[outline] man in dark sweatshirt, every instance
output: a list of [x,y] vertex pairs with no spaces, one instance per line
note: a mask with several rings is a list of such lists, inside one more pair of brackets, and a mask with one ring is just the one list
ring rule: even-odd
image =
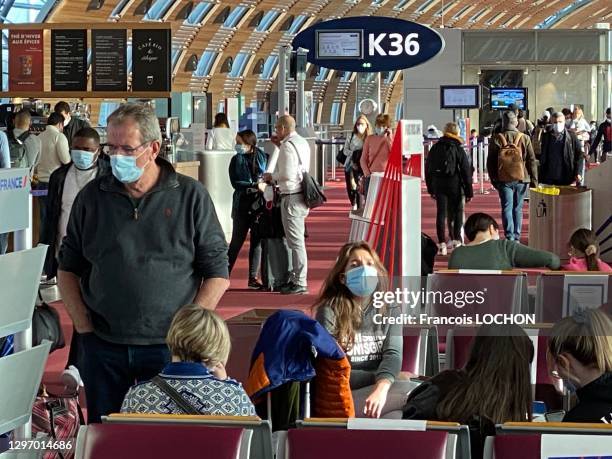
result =
[[86,127],[91,127],[89,123],[85,120],[77,117],[72,117],[71,112],[70,105],[64,101],[59,101],[54,107],[54,112],[61,114],[64,118],[63,132],[66,137],[68,141],[69,147],[72,148],[72,142],[77,132]]
[[89,422],[99,422],[101,416],[119,411],[126,392],[136,381],[150,380],[171,360],[164,340],[174,313],[183,305],[191,302],[213,310],[228,286],[227,244],[208,191],[198,182],[175,172],[169,163],[159,157],[161,134],[157,118],[151,109],[139,104],[124,104],[108,118],[108,150],[111,157],[112,174],[96,178],[83,188],[75,199],[59,257],[58,283],[61,294],[79,337],[80,356],[79,366],[86,389]]

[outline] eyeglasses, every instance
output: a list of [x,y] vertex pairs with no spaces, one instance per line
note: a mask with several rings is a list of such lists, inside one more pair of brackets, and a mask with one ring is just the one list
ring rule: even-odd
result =
[[104,147],[105,152],[110,155],[116,155],[121,153],[126,156],[133,156],[135,153],[137,151],[144,146],[151,143],[153,141],[146,141],[141,144],[135,147],[125,146],[118,146],[110,144],[105,144]]

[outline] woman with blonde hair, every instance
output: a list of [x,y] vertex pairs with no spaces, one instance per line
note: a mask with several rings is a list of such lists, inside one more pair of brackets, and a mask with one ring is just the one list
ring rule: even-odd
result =
[[350,384],[355,405],[356,415],[377,418],[391,411],[401,409],[408,393],[415,385],[407,381],[395,381],[401,369],[403,340],[402,339],[402,326],[388,319],[397,318],[401,312],[399,307],[392,305],[383,305],[380,297],[376,293],[386,292],[388,281],[387,273],[378,256],[365,241],[345,244],[341,249],[335,264],[330,271],[323,285],[320,295],[313,307],[316,311],[316,318],[336,339],[340,345],[347,353],[351,366]]
[[548,367],[552,377],[571,393],[576,393],[578,404],[563,417],[563,422],[594,422],[612,423],[612,321],[609,314],[600,309],[577,311],[573,316],[564,318],[552,328],[549,339],[547,357]]
[[150,381],[138,384],[129,389],[121,408],[121,412],[134,413],[182,414],[249,416],[255,414],[255,409],[248,396],[239,382],[228,378],[225,368],[230,352],[230,338],[227,324],[214,312],[194,304],[182,306],[173,318],[166,340],[172,356],[172,362],[165,367],[159,375]]
[[[428,192],[436,202],[437,211],[436,218],[436,225],[439,254],[445,256],[449,247],[453,249],[462,245],[461,231],[463,226],[464,210],[464,201],[470,201],[473,196],[473,191],[471,175],[471,166],[463,146],[464,141],[459,135],[459,129],[457,123],[451,122],[446,124],[443,137],[430,149],[425,162],[425,178]],[[447,245],[445,226],[448,221],[449,240]]]
[[365,181],[364,190],[366,197],[371,174],[375,172],[384,172],[386,168],[390,153],[393,140],[393,133],[391,127],[391,119],[389,115],[381,113],[376,117],[374,135],[369,136],[364,142],[363,151],[360,160],[360,165],[363,172]]
[[371,127],[366,115],[360,115],[356,120],[352,131],[350,135],[346,140],[343,151],[346,156],[344,167],[347,193],[353,210],[357,210],[361,206],[360,197],[358,190],[358,183],[363,175],[360,163],[364,144],[371,132]]

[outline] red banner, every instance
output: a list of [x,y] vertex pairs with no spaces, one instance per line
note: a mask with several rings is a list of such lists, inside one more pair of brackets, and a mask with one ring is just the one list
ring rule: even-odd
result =
[[44,86],[43,43],[43,30],[9,30],[9,91],[44,91]]

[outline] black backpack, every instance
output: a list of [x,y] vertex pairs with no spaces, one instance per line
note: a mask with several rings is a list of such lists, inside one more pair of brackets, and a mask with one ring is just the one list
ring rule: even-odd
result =
[[15,135],[14,130],[9,130],[7,133],[10,154],[11,168],[27,168],[32,167],[28,160],[27,151],[25,144],[25,140],[31,135],[27,130],[17,137]]
[[449,143],[445,146],[444,143],[438,142],[430,151],[430,169],[435,177],[449,177],[455,175],[457,168],[457,160],[456,145]]

